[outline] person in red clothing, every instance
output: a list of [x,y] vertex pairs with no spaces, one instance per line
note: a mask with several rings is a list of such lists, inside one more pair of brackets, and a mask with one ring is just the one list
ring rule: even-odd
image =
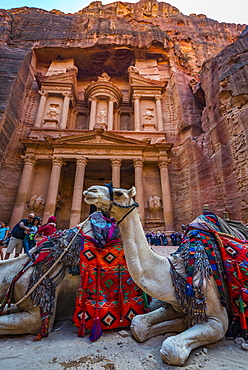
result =
[[47,223],[43,225],[39,228],[37,233],[40,235],[45,236],[49,236],[53,234],[53,233],[57,231],[56,224],[56,217],[54,216],[50,216]]

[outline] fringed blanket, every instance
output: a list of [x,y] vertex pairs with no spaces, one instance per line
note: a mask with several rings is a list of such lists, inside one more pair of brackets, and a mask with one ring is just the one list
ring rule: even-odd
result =
[[[232,319],[231,324],[236,328],[237,326],[241,328],[240,334],[246,339],[248,339],[248,268],[248,242],[221,233],[218,240],[226,277],[229,293],[231,307]],[[236,332],[231,335],[235,336]]]
[[189,315],[189,323],[191,326],[198,322],[208,319],[206,313],[206,298],[203,292],[203,287],[212,275],[214,277],[218,290],[221,302],[225,306],[224,280],[225,276],[228,285],[231,307],[232,319],[230,324],[235,324],[236,333],[231,329],[232,336],[241,335],[246,338],[248,337],[247,325],[248,319],[248,241],[241,240],[221,232],[217,217],[212,213],[207,213],[206,215],[202,215],[192,222],[184,237],[182,245],[170,258],[172,279],[176,292],[176,297],[179,300],[183,310]]
[[125,259],[122,245],[119,239],[106,243],[103,249],[98,247],[93,239],[84,235],[84,246],[80,253],[80,268],[81,280],[76,301],[76,307],[74,315],[74,323],[79,328],[78,335],[83,337],[85,329],[91,329],[91,334],[89,338],[92,342],[101,336],[102,330],[112,329],[129,326],[133,317],[138,314],[144,313],[144,300],[142,291],[133,281],[128,271]]

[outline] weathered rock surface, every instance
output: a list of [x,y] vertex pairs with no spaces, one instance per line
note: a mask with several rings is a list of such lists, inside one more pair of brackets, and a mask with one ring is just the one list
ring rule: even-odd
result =
[[[168,82],[162,103],[164,125],[167,141],[174,143],[170,175],[174,214],[177,230],[182,223],[186,224],[201,211],[204,203],[210,204],[210,208],[221,216],[224,210],[228,211],[231,217],[248,222],[248,200],[247,143],[248,138],[247,117],[247,60],[248,40],[247,36],[237,39],[246,25],[219,23],[202,15],[185,16],[176,8],[166,3],[154,1],[142,0],[135,4],[118,2],[104,5],[98,0],[74,14],[65,14],[56,10],[50,12],[40,9],[26,7],[0,11],[0,157],[2,165],[0,183],[2,191],[0,195],[1,217],[8,220],[13,207],[23,164],[20,156],[23,152],[23,147],[19,140],[25,137],[33,124],[38,105],[38,88],[33,78],[37,71],[36,60],[43,60],[39,65],[40,71],[54,59],[74,58],[78,69],[78,78],[91,81],[104,72],[117,78],[127,76],[127,68],[137,60],[157,60],[158,79]],[[153,68],[148,66],[145,75],[153,77]]]

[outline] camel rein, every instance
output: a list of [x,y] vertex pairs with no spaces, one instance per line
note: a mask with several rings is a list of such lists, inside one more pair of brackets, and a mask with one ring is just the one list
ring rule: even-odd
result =
[[110,212],[113,206],[114,205],[120,208],[125,209],[129,209],[129,211],[117,222],[115,223],[118,225],[133,211],[136,207],[139,207],[139,205],[137,202],[133,202],[131,205],[127,205],[125,206],[118,203],[114,201],[113,190],[113,186],[112,181],[110,184],[106,184],[104,185],[108,188],[111,202],[109,207],[108,212],[110,215]]
[[11,305],[11,307],[9,307],[3,311],[3,313],[7,313],[9,311],[14,307],[18,306],[21,303],[28,297],[30,296],[30,295],[37,287],[41,282],[54,268],[61,260],[65,254],[69,249],[77,236],[82,229],[88,218],[81,224],[81,226],[80,227],[73,237],[70,242],[58,258],[52,266],[46,272],[24,296],[17,302]]

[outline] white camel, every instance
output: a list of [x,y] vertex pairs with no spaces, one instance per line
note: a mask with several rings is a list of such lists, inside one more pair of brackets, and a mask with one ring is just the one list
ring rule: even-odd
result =
[[168,337],[163,343],[160,351],[163,361],[172,365],[182,365],[187,359],[191,351],[195,348],[215,342],[223,338],[228,328],[228,317],[226,309],[222,306],[214,279],[211,277],[206,290],[206,282],[203,289],[206,300],[208,322],[203,321],[188,328],[187,316],[182,310],[179,302],[175,297],[175,290],[173,285],[170,271],[171,267],[169,259],[155,254],[148,244],[144,233],[137,208],[133,198],[137,192],[133,186],[130,190],[112,188],[110,192],[107,186],[93,186],[84,192],[85,200],[88,204],[93,204],[115,218],[119,226],[124,248],[125,255],[129,272],[136,284],[148,294],[151,296],[166,302],[168,306],[146,314],[137,316],[132,320],[131,329],[133,336],[140,342],[157,335],[174,332],[180,332],[180,334]]
[[[42,322],[40,315],[40,307],[34,305],[32,300],[29,295],[27,298],[11,310],[9,315],[3,314],[0,318],[0,335],[19,334],[32,334],[36,335],[40,331]],[[55,320],[55,316],[60,319],[69,315],[72,316],[75,304],[75,299],[80,277],[69,274],[67,268],[65,274],[65,275],[60,285],[57,285],[55,297],[55,308],[51,317],[49,331],[51,331]],[[15,275],[21,270],[29,258],[25,255],[16,258],[0,262],[0,304],[5,296],[7,290]],[[12,305],[19,302],[26,294],[29,286],[31,274],[32,274],[34,267],[30,266],[15,284],[14,287],[12,299]],[[93,237],[89,218],[77,227],[82,227],[83,232],[92,237]],[[49,277],[55,276],[64,264],[63,260],[54,267]],[[35,251],[31,250],[32,254]]]

